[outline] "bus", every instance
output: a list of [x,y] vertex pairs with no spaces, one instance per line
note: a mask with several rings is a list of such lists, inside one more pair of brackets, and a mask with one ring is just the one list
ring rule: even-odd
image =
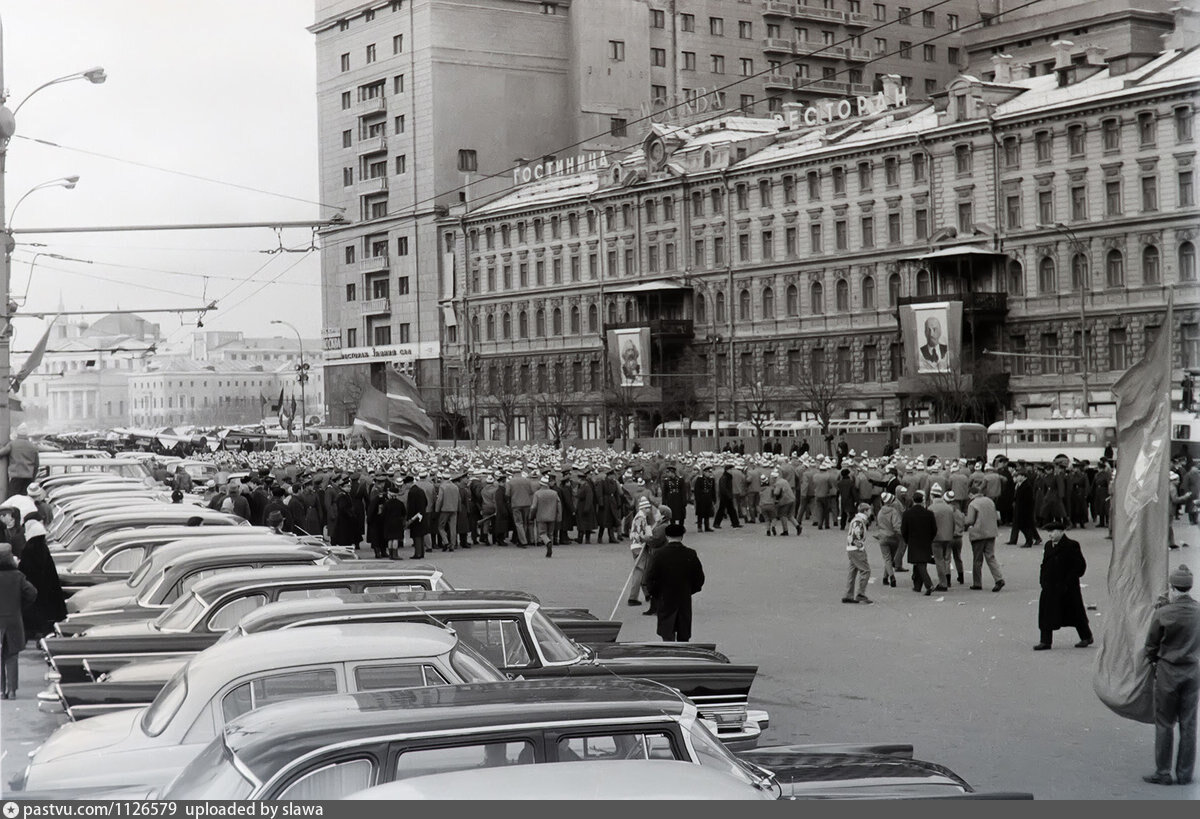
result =
[[980,424],[966,423],[915,424],[901,428],[897,455],[903,458],[911,459],[921,456],[926,459],[934,455],[943,461],[958,459],[973,461],[987,458],[987,428]]
[[[691,436],[701,438],[713,438],[713,421],[691,421],[686,426],[684,422],[676,420],[664,422],[656,426],[653,434],[653,438],[685,438]],[[719,434],[721,438],[736,438],[740,435],[739,423],[730,421],[720,421],[719,426]]]
[[1188,457],[1193,460],[1200,459],[1200,413],[1180,410],[1176,410],[1171,413],[1170,458],[1183,457]]
[[987,430],[988,459],[993,461],[996,455],[1003,455],[1013,462],[1021,460],[1032,463],[1052,463],[1060,454],[1072,461],[1085,460],[1095,466],[1103,456],[1106,447],[1111,446],[1115,455],[1117,443],[1115,417],[1078,417],[1080,418],[1002,421],[991,424]]

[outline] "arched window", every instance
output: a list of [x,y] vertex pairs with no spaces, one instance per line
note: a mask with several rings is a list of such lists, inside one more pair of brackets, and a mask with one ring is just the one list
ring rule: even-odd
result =
[[1052,294],[1057,292],[1057,278],[1054,263],[1052,258],[1048,256],[1043,256],[1040,260],[1038,266],[1038,292],[1041,294]]
[[512,327],[511,316],[509,312],[506,311],[502,313],[501,325],[502,337],[505,341],[511,339],[512,335]]
[[773,319],[775,316],[775,305],[773,288],[766,286],[762,292],[762,313],[764,319]]
[[916,283],[917,297],[932,295],[932,282],[930,272],[925,269],[920,269],[917,274],[916,279]]
[[799,314],[799,302],[798,289],[795,284],[789,284],[786,290],[786,312],[789,317],[797,317]]
[[528,316],[526,311],[523,310],[518,313],[518,325],[519,337],[523,339],[528,338],[529,333]]
[[627,299],[624,306],[625,322],[630,322],[634,321],[634,306],[632,300]]
[[824,300],[823,287],[821,282],[815,282],[811,285],[810,292],[810,312],[815,315],[820,315],[824,313]]
[[748,289],[743,288],[739,294],[739,320],[744,321],[751,321],[751,295]]
[[707,324],[707,314],[705,297],[701,294],[697,294],[694,301],[695,311],[695,319],[698,324]]
[[1189,241],[1184,241],[1179,245],[1178,256],[1179,278],[1182,281],[1195,281],[1196,277],[1196,260],[1195,249],[1193,243]]
[[715,321],[719,324],[724,324],[726,321],[726,311],[725,296],[723,291],[717,291],[716,296]]
[[473,338],[477,340],[481,339],[480,329],[480,325],[478,316],[473,316],[471,320],[471,329]]
[[618,309],[615,300],[609,302],[607,310],[608,316],[607,320],[609,324],[618,324]]
[[570,333],[577,335],[581,332],[581,315],[578,306],[572,305],[570,312]]
[[1088,268],[1087,257],[1081,253],[1077,253],[1072,256],[1072,265],[1071,269],[1072,287],[1073,291],[1082,291],[1085,287],[1088,277]]
[[486,340],[491,341],[495,340],[496,323],[494,314],[488,314],[486,320]]
[[868,275],[864,277],[861,284],[862,298],[862,309],[867,310],[873,310],[876,308],[875,287],[875,282],[873,277]]
[[561,336],[563,333],[563,321],[561,308],[553,308],[552,317],[552,331],[554,336]]
[[901,294],[901,278],[898,273],[894,273],[889,276],[888,283],[889,307],[894,307],[898,306],[898,302]]
[[536,312],[535,317],[535,332],[537,337],[544,337],[546,334],[545,310],[539,308]]
[[1144,248],[1142,256],[1142,272],[1144,284],[1159,284],[1161,281],[1160,264],[1160,255],[1156,246],[1149,245]]
[[1125,280],[1123,262],[1123,256],[1119,250],[1113,249],[1108,252],[1106,259],[1106,271],[1107,283],[1109,287],[1120,287],[1124,286]]
[[838,312],[849,312],[850,308],[849,287],[848,282],[844,279],[838,279],[835,285],[836,308]]
[[598,313],[599,313],[597,305],[593,303],[588,306],[588,333],[594,333],[598,332]]

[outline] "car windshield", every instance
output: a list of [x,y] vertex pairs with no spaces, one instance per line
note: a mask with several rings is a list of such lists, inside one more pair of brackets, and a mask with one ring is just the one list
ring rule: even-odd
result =
[[217,737],[197,756],[188,764],[164,790],[160,798],[167,800],[237,800],[249,798],[255,785],[245,777],[234,764],[233,757],[226,746],[222,737]]
[[154,622],[159,631],[189,632],[195,623],[204,612],[206,607],[203,600],[193,593],[180,598]]
[[445,580],[444,576],[439,576],[433,584],[432,590],[437,591],[455,591],[454,587],[449,582]]
[[91,547],[83,552],[67,567],[67,571],[75,573],[87,573],[93,571],[99,563],[102,556],[102,552],[94,547]]
[[457,646],[450,654],[450,661],[451,665],[461,678],[464,683],[505,681],[507,678],[505,674],[497,669],[487,658],[463,642],[459,642]]
[[158,736],[167,726],[186,698],[187,692],[187,682],[186,677],[187,665],[179,669],[160,691],[144,714],[141,723],[143,731],[149,736]]
[[216,644],[221,644],[229,642],[230,640],[237,639],[247,634],[239,624],[227,630],[220,636],[216,642]]
[[153,560],[148,560],[143,561],[127,580],[127,585],[133,588],[138,588],[148,576],[152,570],[157,568]]
[[137,598],[139,605],[146,606],[152,604],[154,598],[159,588],[165,580],[166,575],[169,567],[164,566],[153,574],[141,588],[138,593]]
[[74,515],[70,512],[65,512],[53,520],[47,530],[48,536],[54,539],[62,540],[60,536],[74,525],[75,520]]
[[533,637],[539,646],[545,660],[550,663],[560,663],[573,662],[579,660],[583,654],[579,646],[573,641],[554,623],[539,610],[532,614],[530,620]]
[[718,770],[753,785],[758,783],[761,778],[748,766],[732,754],[704,725],[701,720],[693,720],[690,725],[683,723],[685,731],[697,755],[697,760],[701,766]]

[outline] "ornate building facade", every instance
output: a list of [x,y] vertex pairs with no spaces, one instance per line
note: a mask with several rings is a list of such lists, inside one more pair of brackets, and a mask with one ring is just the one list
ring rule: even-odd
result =
[[[839,415],[897,420],[923,416],[943,396],[905,371],[897,308],[954,299],[963,303],[962,371],[975,380],[941,388],[989,394],[977,413],[1068,411],[1086,401],[1092,411],[1112,411],[1111,384],[1161,330],[1169,292],[1176,294],[1174,366],[1200,367],[1200,286],[1197,282],[1194,111],[1200,86],[1200,54],[1172,48],[1141,67],[1117,75],[1092,55],[1081,64],[1064,49],[1054,73],[1034,77],[1001,54],[994,59],[992,81],[961,74],[929,103],[905,103],[893,76],[881,96],[862,108],[846,102],[789,107],[776,119],[729,117],[683,128],[655,125],[640,147],[617,161],[562,167],[506,196],[441,222],[443,415],[487,438],[611,437],[633,416],[642,435],[661,421],[684,417],[742,421],[754,414],[796,419],[813,410],[813,381],[837,382]],[[650,335],[647,386],[623,391],[608,362],[608,331],[645,327]]]

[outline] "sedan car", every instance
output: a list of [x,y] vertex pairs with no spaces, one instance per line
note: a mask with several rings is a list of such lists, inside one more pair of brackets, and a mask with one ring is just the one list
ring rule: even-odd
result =
[[139,527],[169,525],[186,525],[191,520],[199,518],[201,526],[249,526],[248,522],[238,516],[192,505],[152,503],[141,504],[114,509],[93,510],[85,516],[74,520],[64,532],[60,541],[52,545],[53,550],[64,552],[82,552],[103,534],[120,529]]
[[[545,609],[534,596],[519,591],[473,591],[421,592],[318,599],[269,604],[247,615],[220,639],[222,643],[262,631],[307,627],[331,623],[424,621],[431,618],[452,627],[461,638],[489,658],[502,672],[527,678],[550,677],[643,677],[671,686],[695,701],[703,717],[713,723],[721,740],[734,748],[753,748],[770,721],[767,712],[748,710],[749,693],[758,669],[753,665],[732,664],[725,655],[704,646],[662,643],[581,645],[564,625],[582,621],[568,610]],[[56,684],[38,697],[41,702],[60,703],[75,720],[107,709],[142,706],[157,694],[156,684],[165,684],[183,660],[173,662],[136,662],[113,670],[96,683]],[[88,669],[96,673],[100,661],[91,659]]]
[[62,726],[34,753],[18,787],[41,790],[165,784],[234,718],[270,703],[337,692],[366,692],[415,686],[440,686],[463,682],[496,682],[506,677],[447,628],[425,624],[361,624],[276,632],[251,636],[203,651],[177,673],[148,708],[122,711]]
[[[607,679],[521,681],[351,694],[269,706],[234,720],[155,798],[169,800],[230,799],[338,799],[367,788],[410,778],[465,770],[576,761],[675,760],[707,768],[788,799],[812,774],[800,759],[809,755],[802,745],[777,750],[778,771],[734,754],[716,739],[701,720],[694,705],[668,688],[648,681]],[[905,768],[891,764],[889,755],[848,753],[843,756],[876,757],[881,764],[876,773],[863,766],[857,774],[883,778],[885,787],[919,786],[925,796],[964,795],[974,790],[960,777],[942,766],[914,761]],[[836,756],[819,747],[815,752],[832,765]],[[832,766],[826,778],[835,779],[843,773]],[[852,790],[862,781],[846,779]]]

